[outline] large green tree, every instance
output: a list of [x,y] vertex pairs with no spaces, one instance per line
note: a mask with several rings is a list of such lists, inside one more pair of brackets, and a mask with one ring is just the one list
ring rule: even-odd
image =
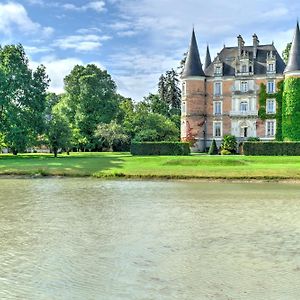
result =
[[49,80],[46,74],[44,66],[40,66],[33,72],[29,67],[29,62],[22,45],[8,45],[0,49],[0,130],[4,136],[6,144],[11,148],[14,154],[24,150],[29,146],[33,145],[38,137],[44,130],[44,114],[46,99],[46,91],[48,87]]
[[285,49],[283,50],[282,55],[283,59],[286,64],[288,63],[289,56],[292,43],[291,42],[287,44]]
[[118,98],[116,92],[116,85],[109,74],[93,64],[90,64],[86,66],[75,66],[69,75],[64,80],[66,93],[64,101],[65,101],[69,111],[67,113],[70,123],[73,123],[72,128],[77,130],[82,137],[86,140],[85,148],[92,150],[97,149],[97,139],[95,139],[94,133],[99,123],[108,123],[116,117],[118,108]]

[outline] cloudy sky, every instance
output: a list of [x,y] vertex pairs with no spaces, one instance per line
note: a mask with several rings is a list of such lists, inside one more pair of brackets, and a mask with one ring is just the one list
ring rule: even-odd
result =
[[158,79],[161,73],[178,66],[183,53],[187,50],[193,25],[196,31],[202,61],[204,61],[206,42],[210,45],[212,57],[224,46],[235,46],[238,33],[243,36],[247,44],[251,44],[253,32],[257,34],[262,45],[274,42],[280,53],[291,39],[300,8],[300,1],[296,0],[256,0],[246,1],[234,0],[228,1],[222,0],[105,0],[101,1],[75,0],[20,0],[8,1],[0,0],[0,44],[22,43],[31,61],[32,68],[41,63],[47,67],[47,71],[51,79],[51,91],[63,92],[63,77],[68,74],[75,64],[95,63],[108,71],[116,82],[120,93],[138,100],[149,93],[155,91]]

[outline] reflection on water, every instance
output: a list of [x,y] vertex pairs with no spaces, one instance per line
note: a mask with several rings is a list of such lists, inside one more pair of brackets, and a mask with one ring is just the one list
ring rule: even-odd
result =
[[146,181],[101,181],[90,179],[1,179],[0,187],[0,299],[101,299],[105,300],[196,299],[300,299],[300,185],[276,184],[246,184]]

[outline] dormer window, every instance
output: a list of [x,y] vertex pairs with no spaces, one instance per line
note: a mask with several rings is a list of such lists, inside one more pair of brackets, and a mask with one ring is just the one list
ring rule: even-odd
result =
[[216,66],[215,69],[215,74],[217,75],[221,75],[221,67],[220,66]]
[[268,70],[267,68],[268,72],[274,72],[275,71],[275,67],[274,63],[269,63],[268,66]]
[[241,81],[241,92],[245,92],[243,93],[248,92],[248,82],[246,81]]
[[242,65],[241,73],[242,71],[242,73],[246,73],[247,71],[247,65]]

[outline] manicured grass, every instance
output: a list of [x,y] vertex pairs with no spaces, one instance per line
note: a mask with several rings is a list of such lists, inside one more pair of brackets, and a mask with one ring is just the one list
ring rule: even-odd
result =
[[65,155],[61,155],[56,159],[49,154],[21,154],[16,157],[11,155],[0,155],[0,175],[36,175],[83,176],[106,177],[130,177],[153,178],[200,178],[223,179],[300,179],[300,156],[283,157],[265,156],[250,157],[242,156],[209,156],[205,155],[177,156],[132,156],[128,153],[71,153],[70,156]]

